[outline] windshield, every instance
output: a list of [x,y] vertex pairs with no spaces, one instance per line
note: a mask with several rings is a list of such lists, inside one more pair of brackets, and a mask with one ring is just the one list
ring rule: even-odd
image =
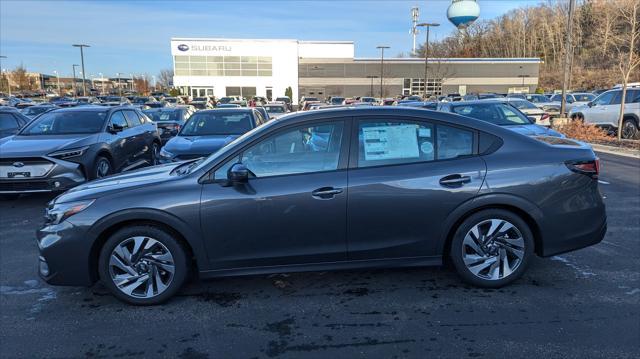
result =
[[225,104],[235,100],[234,98],[230,97],[222,97],[221,99],[220,97],[219,103]]
[[376,99],[371,97],[363,97],[362,99],[361,97],[361,102],[376,102]]
[[46,113],[29,124],[24,130],[20,132],[20,135],[51,135],[74,134],[96,133],[101,132],[105,122],[107,112],[89,111],[71,111],[67,112],[52,112]]
[[342,97],[332,97],[331,100],[331,104],[341,104],[344,100],[344,98]]
[[115,96],[107,96],[105,100],[108,102],[119,102],[123,100],[119,97]]
[[522,101],[516,100],[510,100],[509,103],[519,109],[537,109],[537,107],[528,101],[520,100]]
[[230,112],[222,112],[212,111],[214,112],[198,113],[194,114],[183,128],[179,135],[182,136],[195,136],[218,135],[241,135],[253,128],[252,116],[248,113]]
[[279,97],[275,99],[277,100],[275,101],[279,101],[283,102],[288,103],[290,102],[290,99],[287,97]]
[[307,97],[309,98],[305,98],[305,101],[309,102],[312,101],[318,101],[318,99],[314,97]]
[[452,112],[462,115],[474,118],[500,126],[517,125],[526,125],[531,124],[531,121],[522,113],[508,104],[500,103],[490,103],[486,104],[468,104],[452,106]]
[[153,122],[172,121],[179,121],[179,117],[180,111],[142,111],[149,117],[150,117]]
[[549,100],[546,96],[542,95],[529,95],[525,98],[529,101],[533,103],[537,103],[548,102]]
[[132,102],[135,104],[143,104],[149,101],[149,98],[147,97],[135,97]]
[[46,106],[40,107],[35,106],[33,107],[29,107],[23,110],[22,111],[23,114],[27,116],[34,116],[40,114],[49,110],[53,108],[51,107],[44,107]]
[[593,100],[594,98],[595,100],[595,95],[591,94],[574,94],[574,97],[576,101],[583,102],[588,102]]
[[266,109],[268,113],[284,113],[285,111],[283,107],[281,106],[265,106],[265,110]]

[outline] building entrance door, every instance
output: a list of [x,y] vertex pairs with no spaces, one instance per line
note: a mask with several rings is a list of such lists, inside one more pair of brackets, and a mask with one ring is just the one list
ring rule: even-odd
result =
[[214,88],[212,87],[192,87],[191,90],[191,98],[210,96],[211,98],[214,94]]

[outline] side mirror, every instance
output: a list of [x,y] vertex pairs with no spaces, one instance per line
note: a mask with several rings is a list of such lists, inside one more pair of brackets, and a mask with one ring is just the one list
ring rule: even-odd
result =
[[114,134],[117,133],[122,132],[124,129],[124,127],[118,124],[114,124],[112,123],[109,127],[109,132]]
[[230,184],[237,183],[247,183],[249,176],[249,171],[245,165],[241,163],[236,163],[230,167],[227,173],[227,179]]
[[587,105],[589,107],[593,107],[594,103],[593,105],[593,102],[588,102]]

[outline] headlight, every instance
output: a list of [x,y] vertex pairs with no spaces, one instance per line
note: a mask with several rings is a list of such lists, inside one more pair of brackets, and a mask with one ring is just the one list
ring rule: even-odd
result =
[[84,200],[86,201],[81,201],[62,203],[54,203],[49,205],[45,212],[45,216],[47,224],[58,224],[70,217],[84,210],[92,204],[95,200]]
[[165,158],[169,158],[169,159],[174,157],[174,154],[168,151],[163,148],[162,148],[159,154],[161,158],[162,157]]
[[86,151],[89,147],[90,146],[85,147],[58,151],[48,154],[48,156],[57,158],[61,159],[65,159],[75,157],[82,156]]

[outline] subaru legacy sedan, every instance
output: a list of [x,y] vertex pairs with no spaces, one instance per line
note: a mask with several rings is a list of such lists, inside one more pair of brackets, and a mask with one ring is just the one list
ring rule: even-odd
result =
[[607,229],[605,208],[598,186],[599,162],[591,148],[579,142],[555,137],[528,137],[493,124],[454,114],[420,109],[376,107],[340,108],[294,114],[253,129],[205,159],[163,165],[102,179],[76,187],[48,204],[45,223],[37,235],[40,253],[39,274],[51,285],[89,286],[100,279],[115,297],[129,303],[143,305],[160,303],[176,293],[194,268],[201,278],[285,272],[440,265],[448,256],[462,279],[476,286],[494,288],[504,286],[520,278],[534,255],[545,257],[600,243]]

